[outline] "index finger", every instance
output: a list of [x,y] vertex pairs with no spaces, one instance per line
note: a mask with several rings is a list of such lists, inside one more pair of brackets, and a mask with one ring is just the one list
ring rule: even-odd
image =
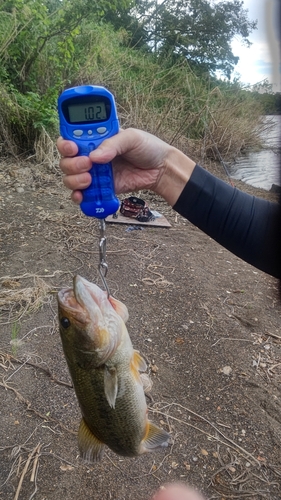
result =
[[68,140],[63,139],[61,136],[60,136],[57,141],[57,147],[60,154],[65,157],[72,157],[78,154],[78,148],[75,142]]

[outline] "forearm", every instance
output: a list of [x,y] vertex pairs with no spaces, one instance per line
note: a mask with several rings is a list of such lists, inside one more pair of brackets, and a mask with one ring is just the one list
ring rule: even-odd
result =
[[215,177],[197,165],[194,170],[173,208],[195,225],[223,246],[239,257],[256,267],[276,277],[281,278],[280,234],[281,224],[280,209],[279,205],[247,194],[234,188]]
[[177,201],[190,178],[196,165],[196,163],[180,151],[170,146],[165,157],[165,166],[155,189],[155,192],[161,196],[167,201],[169,205],[173,206]]

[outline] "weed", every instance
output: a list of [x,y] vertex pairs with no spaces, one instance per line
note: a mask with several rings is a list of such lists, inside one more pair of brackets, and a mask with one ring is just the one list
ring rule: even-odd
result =
[[16,322],[12,324],[11,336],[11,340],[12,352],[13,356],[15,356],[17,355],[17,351],[19,346],[19,342],[18,335],[20,331],[20,326],[18,322]]

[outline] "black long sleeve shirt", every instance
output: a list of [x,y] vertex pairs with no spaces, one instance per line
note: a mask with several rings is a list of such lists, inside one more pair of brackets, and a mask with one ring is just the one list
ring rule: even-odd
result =
[[191,176],[173,208],[180,214],[234,254],[259,269],[277,278],[281,278],[281,209],[279,204],[255,197],[234,188],[211,174],[197,164]]

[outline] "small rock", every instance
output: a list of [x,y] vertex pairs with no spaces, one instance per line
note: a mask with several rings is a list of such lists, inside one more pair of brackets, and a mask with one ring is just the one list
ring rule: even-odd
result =
[[17,187],[16,190],[18,193],[23,193],[24,192],[24,188],[22,187]]
[[226,366],[222,368],[222,373],[225,375],[229,376],[231,374],[232,370],[232,368],[230,366]]
[[274,184],[273,183],[269,191],[273,193],[275,193],[280,194],[281,192],[281,186]]

